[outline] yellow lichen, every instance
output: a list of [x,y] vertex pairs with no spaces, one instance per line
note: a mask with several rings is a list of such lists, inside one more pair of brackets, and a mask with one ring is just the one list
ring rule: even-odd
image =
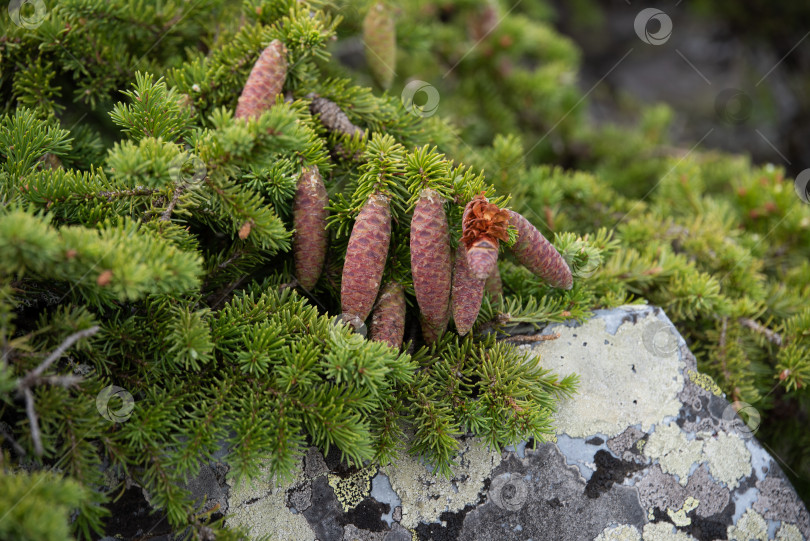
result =
[[327,475],[328,483],[333,490],[344,511],[347,512],[355,507],[365,498],[369,495],[371,488],[371,480],[378,471],[376,464],[362,469],[361,469],[345,478],[331,473]]
[[706,374],[699,373],[690,369],[687,373],[691,381],[705,390],[717,396],[721,396],[722,392],[720,388],[710,376]]
[[679,527],[684,527],[691,524],[691,520],[686,514],[699,506],[699,500],[689,495],[686,499],[682,507],[675,511],[672,509],[668,509],[667,512],[673,523]]

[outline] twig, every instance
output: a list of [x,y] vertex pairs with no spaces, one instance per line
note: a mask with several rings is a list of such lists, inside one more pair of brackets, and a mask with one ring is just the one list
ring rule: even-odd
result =
[[783,342],[781,335],[778,333],[751,319],[742,317],[738,319],[738,320],[741,325],[760,334],[764,335],[767,340],[777,346],[782,346]]
[[172,199],[169,204],[165,210],[161,215],[160,220],[165,221],[169,221],[172,213],[177,203],[185,188],[181,183],[174,192]]
[[52,385],[56,385],[61,386],[66,388],[74,386],[84,380],[81,376],[69,375],[54,375],[52,376],[47,376],[39,379],[40,382],[45,383]]
[[225,287],[220,296],[210,306],[211,309],[216,309],[228,296],[231,293],[247,278],[247,276],[243,276]]
[[35,369],[28,373],[20,382],[18,386],[22,388],[28,388],[36,382],[47,368],[62,356],[67,349],[80,339],[91,336],[97,332],[100,328],[99,326],[95,326],[79,331],[70,335]]
[[34,406],[34,398],[32,390],[27,387],[23,389],[26,405],[26,410],[30,426],[31,435],[34,445],[34,451],[37,456],[41,456],[44,453],[39,430],[38,419]]
[[558,339],[561,335],[557,333],[553,334],[547,335],[519,335],[511,336],[502,340],[503,342],[516,343],[520,344],[525,343],[531,343],[543,341],[547,341],[554,340]]
[[88,337],[94,334],[99,330],[100,326],[94,326],[74,333],[70,335],[36,368],[32,370],[17,382],[18,391],[24,397],[26,405],[26,411],[29,422],[35,452],[37,456],[42,456],[43,451],[37,415],[34,406],[34,395],[31,387],[41,381],[68,386],[77,383],[75,376],[57,376],[42,378],[42,374],[57,360],[63,355],[65,351],[81,338]]
[[11,445],[13,449],[19,456],[25,456],[25,451],[19,443],[14,439],[12,435],[5,431],[1,425],[0,428],[0,437],[8,441]]
[[722,325],[718,341],[718,356],[720,357],[721,363],[722,371],[727,381],[731,381],[731,375],[728,370],[727,365],[726,343],[727,337],[727,330],[728,318],[723,316]]

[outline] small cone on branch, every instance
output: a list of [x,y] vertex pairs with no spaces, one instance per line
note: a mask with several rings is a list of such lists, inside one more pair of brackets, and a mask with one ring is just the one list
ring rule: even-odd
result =
[[373,77],[384,91],[389,89],[394,77],[396,61],[396,37],[394,20],[390,8],[381,2],[372,5],[363,22],[363,37],[366,54],[366,60]]
[[510,210],[509,215],[509,223],[518,229],[517,241],[511,248],[517,260],[534,274],[542,278],[554,287],[570,290],[573,286],[573,278],[570,270],[564,259],[549,241],[523,216]]
[[462,241],[467,249],[467,260],[472,273],[475,277],[481,280],[486,280],[497,265],[499,240],[505,241],[509,239],[508,233],[509,213],[489,202],[483,194],[479,194],[470,201],[465,208],[462,219]]
[[370,313],[379,290],[389,246],[391,230],[391,216],[388,198],[382,194],[374,193],[368,199],[358,216],[353,227],[347,249],[343,270],[341,288],[342,313],[356,316],[361,320],[365,321]]
[[503,295],[503,291],[502,282],[498,266],[496,266],[487,278],[485,282],[485,291],[489,294],[492,299],[500,299]]
[[473,275],[469,266],[465,245],[460,242],[457,250],[454,267],[451,301],[454,322],[459,335],[463,336],[470,332],[478,316],[482,301],[485,282]]
[[263,51],[252,69],[239,98],[235,114],[235,118],[244,118],[248,119],[257,117],[274,105],[277,95],[281,94],[283,86],[287,73],[286,47],[277,39],[271,42]]
[[311,115],[319,115],[320,121],[329,131],[341,133],[352,136],[358,133],[362,134],[364,130],[353,124],[343,110],[335,103],[328,99],[320,97],[313,93],[307,95],[307,98],[311,99],[310,108]]
[[[448,224],[442,197],[431,188],[422,191],[413,213],[410,235],[411,267],[415,295],[423,318],[423,332],[426,342],[431,343],[441,336],[449,322],[449,303],[452,277],[451,254]],[[425,326],[430,327],[426,333]]]
[[406,307],[404,292],[402,285],[396,282],[388,282],[382,290],[373,311],[369,330],[371,340],[388,343],[392,347],[397,348],[401,347],[404,335]]
[[293,221],[295,232],[293,240],[293,248],[295,264],[295,275],[300,285],[306,290],[311,290],[317,282],[321,274],[326,256],[328,237],[326,230],[328,195],[322,178],[317,167],[313,167],[303,170],[298,180],[293,205]]

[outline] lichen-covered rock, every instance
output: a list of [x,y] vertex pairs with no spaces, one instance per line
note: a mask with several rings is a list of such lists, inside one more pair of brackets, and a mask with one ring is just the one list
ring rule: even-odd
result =
[[269,479],[229,492],[226,519],[230,524],[248,526],[255,536],[271,534],[280,539],[404,541],[416,539],[467,540],[629,541],[798,540],[810,539],[810,516],[777,464],[756,440],[755,415],[743,423],[709,378],[697,372],[696,360],[659,308],[627,307],[598,313],[586,324],[555,324],[539,332],[559,334],[559,338],[524,347],[540,356],[542,365],[561,374],[577,372],[582,380],[577,394],[559,404],[556,441],[531,446],[523,444],[497,452],[475,438],[463,438],[452,480],[434,476],[421,460],[407,456],[386,467],[349,468],[311,447],[290,485],[275,487]]

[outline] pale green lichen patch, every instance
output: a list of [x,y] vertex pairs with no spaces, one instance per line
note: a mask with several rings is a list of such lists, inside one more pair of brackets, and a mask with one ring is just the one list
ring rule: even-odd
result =
[[691,496],[686,498],[683,506],[679,510],[668,509],[667,512],[670,518],[675,525],[679,527],[684,527],[691,524],[691,520],[686,514],[699,506],[699,500]]
[[718,481],[723,482],[732,490],[738,486],[740,479],[752,473],[751,460],[751,455],[742,439],[738,435],[720,432],[716,437],[705,442],[703,453],[703,459],[708,463],[711,475]]
[[402,525],[410,529],[415,528],[419,522],[429,523],[439,521],[439,515],[446,511],[456,512],[462,509],[468,504],[474,504],[483,490],[485,481],[493,470],[501,461],[501,452],[488,450],[484,441],[478,438],[470,438],[460,442],[460,451],[454,459],[458,465],[453,468],[455,478],[449,479],[439,476],[434,476],[420,460],[408,455],[401,456],[395,465],[386,466],[383,470],[388,476],[393,489],[399,496],[402,502]]
[[782,524],[776,535],[775,540],[778,541],[803,541],[803,537],[799,529],[795,524],[787,523],[782,523]]
[[643,531],[643,541],[695,541],[695,538],[685,532],[677,530],[670,522],[658,522],[656,523],[649,523],[644,526]]
[[697,385],[709,392],[717,396],[721,396],[722,392],[718,385],[715,382],[709,375],[696,372],[697,371],[689,370],[687,372],[689,379]]
[[378,467],[375,464],[361,469],[345,477],[343,477],[330,473],[327,475],[328,483],[333,490],[344,511],[347,512],[354,508],[364,499],[368,496],[371,490],[371,480],[378,471]]
[[251,532],[252,537],[268,536],[277,541],[314,541],[316,538],[303,515],[290,512],[286,505],[285,492],[288,487],[303,480],[300,463],[292,470],[299,473],[293,483],[279,486],[271,479],[264,469],[253,484],[244,482],[230,488],[227,525],[233,527],[241,527]]
[[654,460],[658,460],[663,471],[678,476],[680,484],[686,486],[691,466],[700,460],[703,443],[698,440],[688,440],[677,424],[672,423],[668,425],[658,425],[655,431],[649,438],[647,443],[644,447],[644,454]]
[[[677,396],[684,384],[682,370],[685,366],[676,347],[664,354],[660,351],[653,353],[644,346],[644,332],[647,326],[662,322],[655,315],[650,314],[634,323],[625,323],[619,326],[614,336],[607,331],[605,318],[594,318],[577,327],[558,326],[553,330],[560,335],[558,339],[524,347],[541,356],[541,365],[559,374],[577,373],[581,377],[577,395],[560,402],[559,412],[555,416],[557,431],[578,438],[598,433],[611,437],[618,435],[629,426],[640,424],[644,432],[667,416],[676,416],[681,406]],[[610,347],[604,347],[605,340],[610,343]]]
[[642,541],[640,533],[635,526],[625,524],[606,528],[593,540],[595,541]]
[[727,530],[728,541],[750,541],[752,540],[763,541],[768,541],[767,522],[763,517],[752,509],[748,509],[742,516],[735,525],[729,526]]
[[742,439],[737,435],[720,432],[716,437],[708,437],[704,440],[704,434],[698,434],[698,438],[691,441],[676,423],[657,426],[644,448],[644,454],[653,460],[657,460],[664,472],[678,476],[680,484],[685,486],[688,481],[689,472],[694,464],[706,463],[712,476],[716,481],[724,483],[732,490],[738,486],[740,479],[752,473],[751,456]]

